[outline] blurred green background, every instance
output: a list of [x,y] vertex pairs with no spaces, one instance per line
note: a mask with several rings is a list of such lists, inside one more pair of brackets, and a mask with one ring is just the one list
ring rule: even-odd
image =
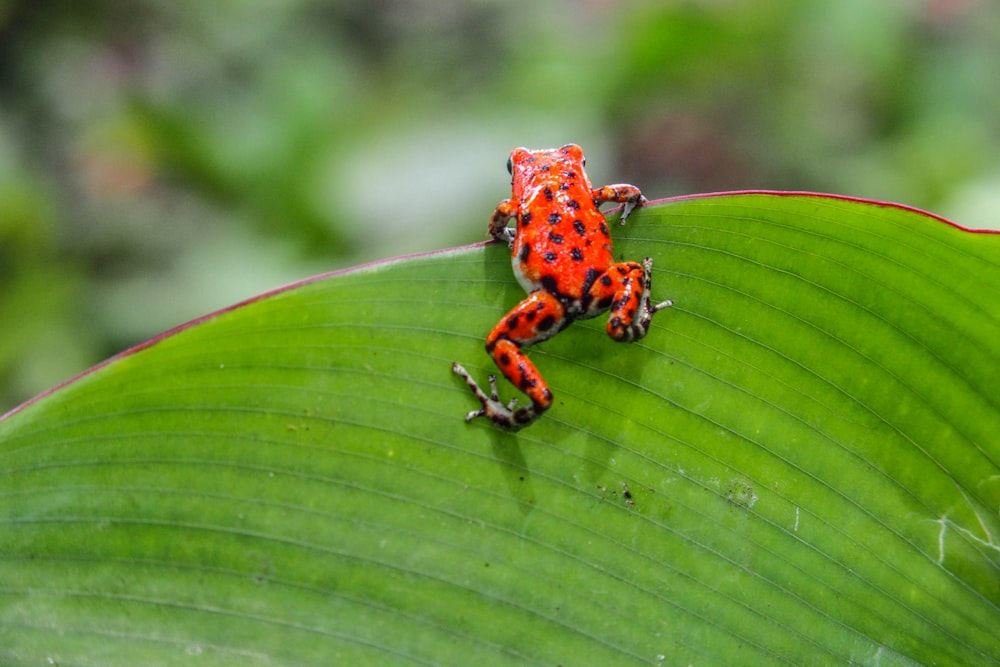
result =
[[945,215],[968,227],[1000,228],[1000,4],[992,0],[900,0],[616,2],[550,2],[391,0],[322,3],[316,0],[0,0],[0,412],[116,352],[201,314],[308,275],[384,257],[482,240],[492,206],[509,192],[505,161],[512,146],[547,147],[574,141],[585,148],[593,182],[632,181],[653,198],[685,193],[757,188],[825,191],[906,203]]

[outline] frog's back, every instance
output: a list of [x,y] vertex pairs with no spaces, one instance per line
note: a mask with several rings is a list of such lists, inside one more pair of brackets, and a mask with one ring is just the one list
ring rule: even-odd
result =
[[604,217],[593,201],[592,188],[583,167],[582,153],[576,146],[571,145],[558,149],[543,151],[516,151],[511,155],[514,161],[513,197],[517,203],[517,231],[512,249],[512,263],[515,275],[526,291],[545,289],[565,299],[578,300],[589,288],[595,277],[608,268],[613,261],[611,237]]

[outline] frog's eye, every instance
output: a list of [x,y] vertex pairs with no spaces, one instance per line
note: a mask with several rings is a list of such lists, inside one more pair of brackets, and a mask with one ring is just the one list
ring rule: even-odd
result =
[[508,173],[512,175],[513,171],[513,165],[512,158],[510,157],[509,156],[507,161],[506,166]]

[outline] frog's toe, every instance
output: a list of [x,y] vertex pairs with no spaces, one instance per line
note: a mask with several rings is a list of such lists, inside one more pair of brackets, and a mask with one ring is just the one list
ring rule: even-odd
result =
[[475,396],[483,406],[479,409],[468,412],[464,418],[467,423],[479,417],[485,417],[489,419],[500,429],[508,431],[517,431],[535,421],[548,406],[534,404],[525,407],[517,408],[518,398],[513,398],[506,406],[499,400],[496,376],[491,374],[488,378],[490,389],[490,395],[484,391],[461,364],[454,362],[452,366],[452,372],[462,377]]
[[468,412],[465,417],[465,421],[468,423],[478,417],[485,416],[486,414],[486,408],[481,408],[481,409]]

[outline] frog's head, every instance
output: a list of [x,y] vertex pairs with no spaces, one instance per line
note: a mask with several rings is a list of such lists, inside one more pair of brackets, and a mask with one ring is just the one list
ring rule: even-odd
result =
[[507,168],[512,178],[512,189],[515,197],[541,183],[551,181],[559,182],[568,178],[574,179],[581,175],[586,183],[585,168],[586,160],[582,150],[577,144],[567,144],[559,148],[533,150],[522,147],[516,148],[511,152],[507,162]]

